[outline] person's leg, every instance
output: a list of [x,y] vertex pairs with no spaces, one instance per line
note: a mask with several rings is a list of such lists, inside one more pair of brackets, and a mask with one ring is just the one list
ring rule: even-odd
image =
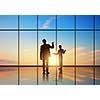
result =
[[43,60],[43,74],[45,74],[45,60]]
[[60,68],[62,73],[62,59],[61,61],[61,66],[60,64],[61,67]]
[[61,56],[59,59],[59,70],[61,70]]
[[46,61],[46,71],[48,75],[49,73],[49,69],[48,62],[48,58]]

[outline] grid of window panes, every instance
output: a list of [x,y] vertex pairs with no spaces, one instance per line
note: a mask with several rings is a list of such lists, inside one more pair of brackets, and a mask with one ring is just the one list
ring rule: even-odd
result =
[[[0,84],[15,84],[22,85],[27,84],[36,85],[40,84],[41,85],[73,85],[95,85],[100,84],[100,44],[99,46],[100,40],[100,17],[99,15],[93,16],[95,15],[0,15]],[[50,74],[48,75],[43,75],[42,72],[42,62],[40,59],[40,47],[42,44],[42,40],[44,37],[47,41],[47,43],[52,44],[50,43],[54,42],[54,49],[51,49],[51,55],[49,61],[49,68]],[[67,50],[65,54],[63,54],[63,70],[61,74],[59,70],[58,56],[52,54],[57,52],[59,48],[58,45],[62,45],[63,48]]]

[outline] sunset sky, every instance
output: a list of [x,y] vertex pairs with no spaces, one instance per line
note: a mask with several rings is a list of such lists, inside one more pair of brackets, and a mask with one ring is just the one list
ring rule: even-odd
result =
[[[18,62],[18,31],[0,31],[0,64],[3,65],[11,64],[16,65]],[[20,31],[20,64],[38,65],[37,64],[37,31]],[[76,62],[79,66],[79,64],[91,65],[93,64],[93,31],[77,31],[76,34],[76,59],[77,61]],[[60,43],[63,47],[63,48],[67,50],[65,54],[64,55],[64,65],[74,65],[74,41],[74,31],[57,31],[57,48]],[[12,16],[12,15],[7,16],[7,15],[4,16],[0,15],[0,29],[18,29],[18,16],[16,15]],[[52,15],[50,15],[44,16],[42,15],[38,17],[38,28],[41,29],[56,29],[56,16]],[[20,28],[23,29],[36,29],[37,27],[37,16],[33,15],[21,15],[20,18]],[[57,28],[60,29],[74,29],[74,24],[75,26],[74,20],[74,16],[63,16],[59,15],[58,17],[57,15]],[[93,16],[76,16],[76,28],[79,29],[93,29]],[[42,39],[45,38],[47,39],[47,43],[51,44],[51,42],[54,42],[56,44],[56,31],[38,31],[38,56],[39,56],[40,48],[41,43],[42,45]],[[96,52],[95,50],[96,56],[96,64],[99,65],[100,65],[100,31],[95,31],[95,42]],[[51,50],[50,65],[55,65],[56,63],[56,56],[51,53],[56,53],[56,45],[55,47],[55,48]],[[96,29],[100,29],[100,16],[96,16],[95,19],[95,27]],[[41,64],[40,58],[38,57],[39,65]]]

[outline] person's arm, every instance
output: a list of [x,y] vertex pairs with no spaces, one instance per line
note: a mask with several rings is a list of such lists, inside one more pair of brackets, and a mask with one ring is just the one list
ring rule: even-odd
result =
[[59,53],[59,49],[57,53],[53,53],[54,55],[58,55]]
[[50,48],[54,48],[54,42],[52,42],[52,45],[49,45]]
[[58,55],[58,51],[57,53],[53,53],[54,55]]
[[63,55],[66,51],[67,50],[63,50]]

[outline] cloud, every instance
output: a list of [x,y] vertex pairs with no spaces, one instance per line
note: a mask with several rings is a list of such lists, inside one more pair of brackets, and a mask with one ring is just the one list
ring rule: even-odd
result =
[[[0,64],[17,64],[17,61],[13,60],[13,59],[14,59],[16,58],[12,58],[10,55],[6,54],[0,54]],[[12,60],[11,60],[11,59],[12,59]]]
[[50,17],[49,19],[45,21],[45,22],[41,28],[46,29],[47,29],[52,21],[53,21],[54,17]]
[[[86,52],[86,48],[85,48],[79,52],[77,52],[77,56],[78,60],[77,58],[78,62],[80,61],[80,63],[87,64],[92,64],[93,62],[93,52],[95,51],[90,51]],[[100,54],[100,50],[95,50],[96,58],[96,62],[98,62],[100,63]],[[98,60],[99,60],[99,61],[98,61]]]
[[[89,51],[87,51],[87,48],[83,47],[79,47],[77,48],[76,49],[76,57],[77,65],[80,64],[93,64],[93,50]],[[64,61],[66,64],[68,63],[69,64],[73,64],[74,63],[74,62],[75,48],[70,49],[72,50],[67,51],[65,55],[64,56],[65,60],[64,58]],[[99,64],[100,64],[100,50],[95,50],[96,58],[96,63]],[[73,63],[72,63],[72,62],[73,62]]]
[[[96,55],[100,55],[100,50],[95,50],[95,53]],[[94,52],[94,51],[90,51],[89,54],[93,54]]]
[[0,58],[4,59],[2,58],[7,58],[10,57],[6,54],[0,54]]

